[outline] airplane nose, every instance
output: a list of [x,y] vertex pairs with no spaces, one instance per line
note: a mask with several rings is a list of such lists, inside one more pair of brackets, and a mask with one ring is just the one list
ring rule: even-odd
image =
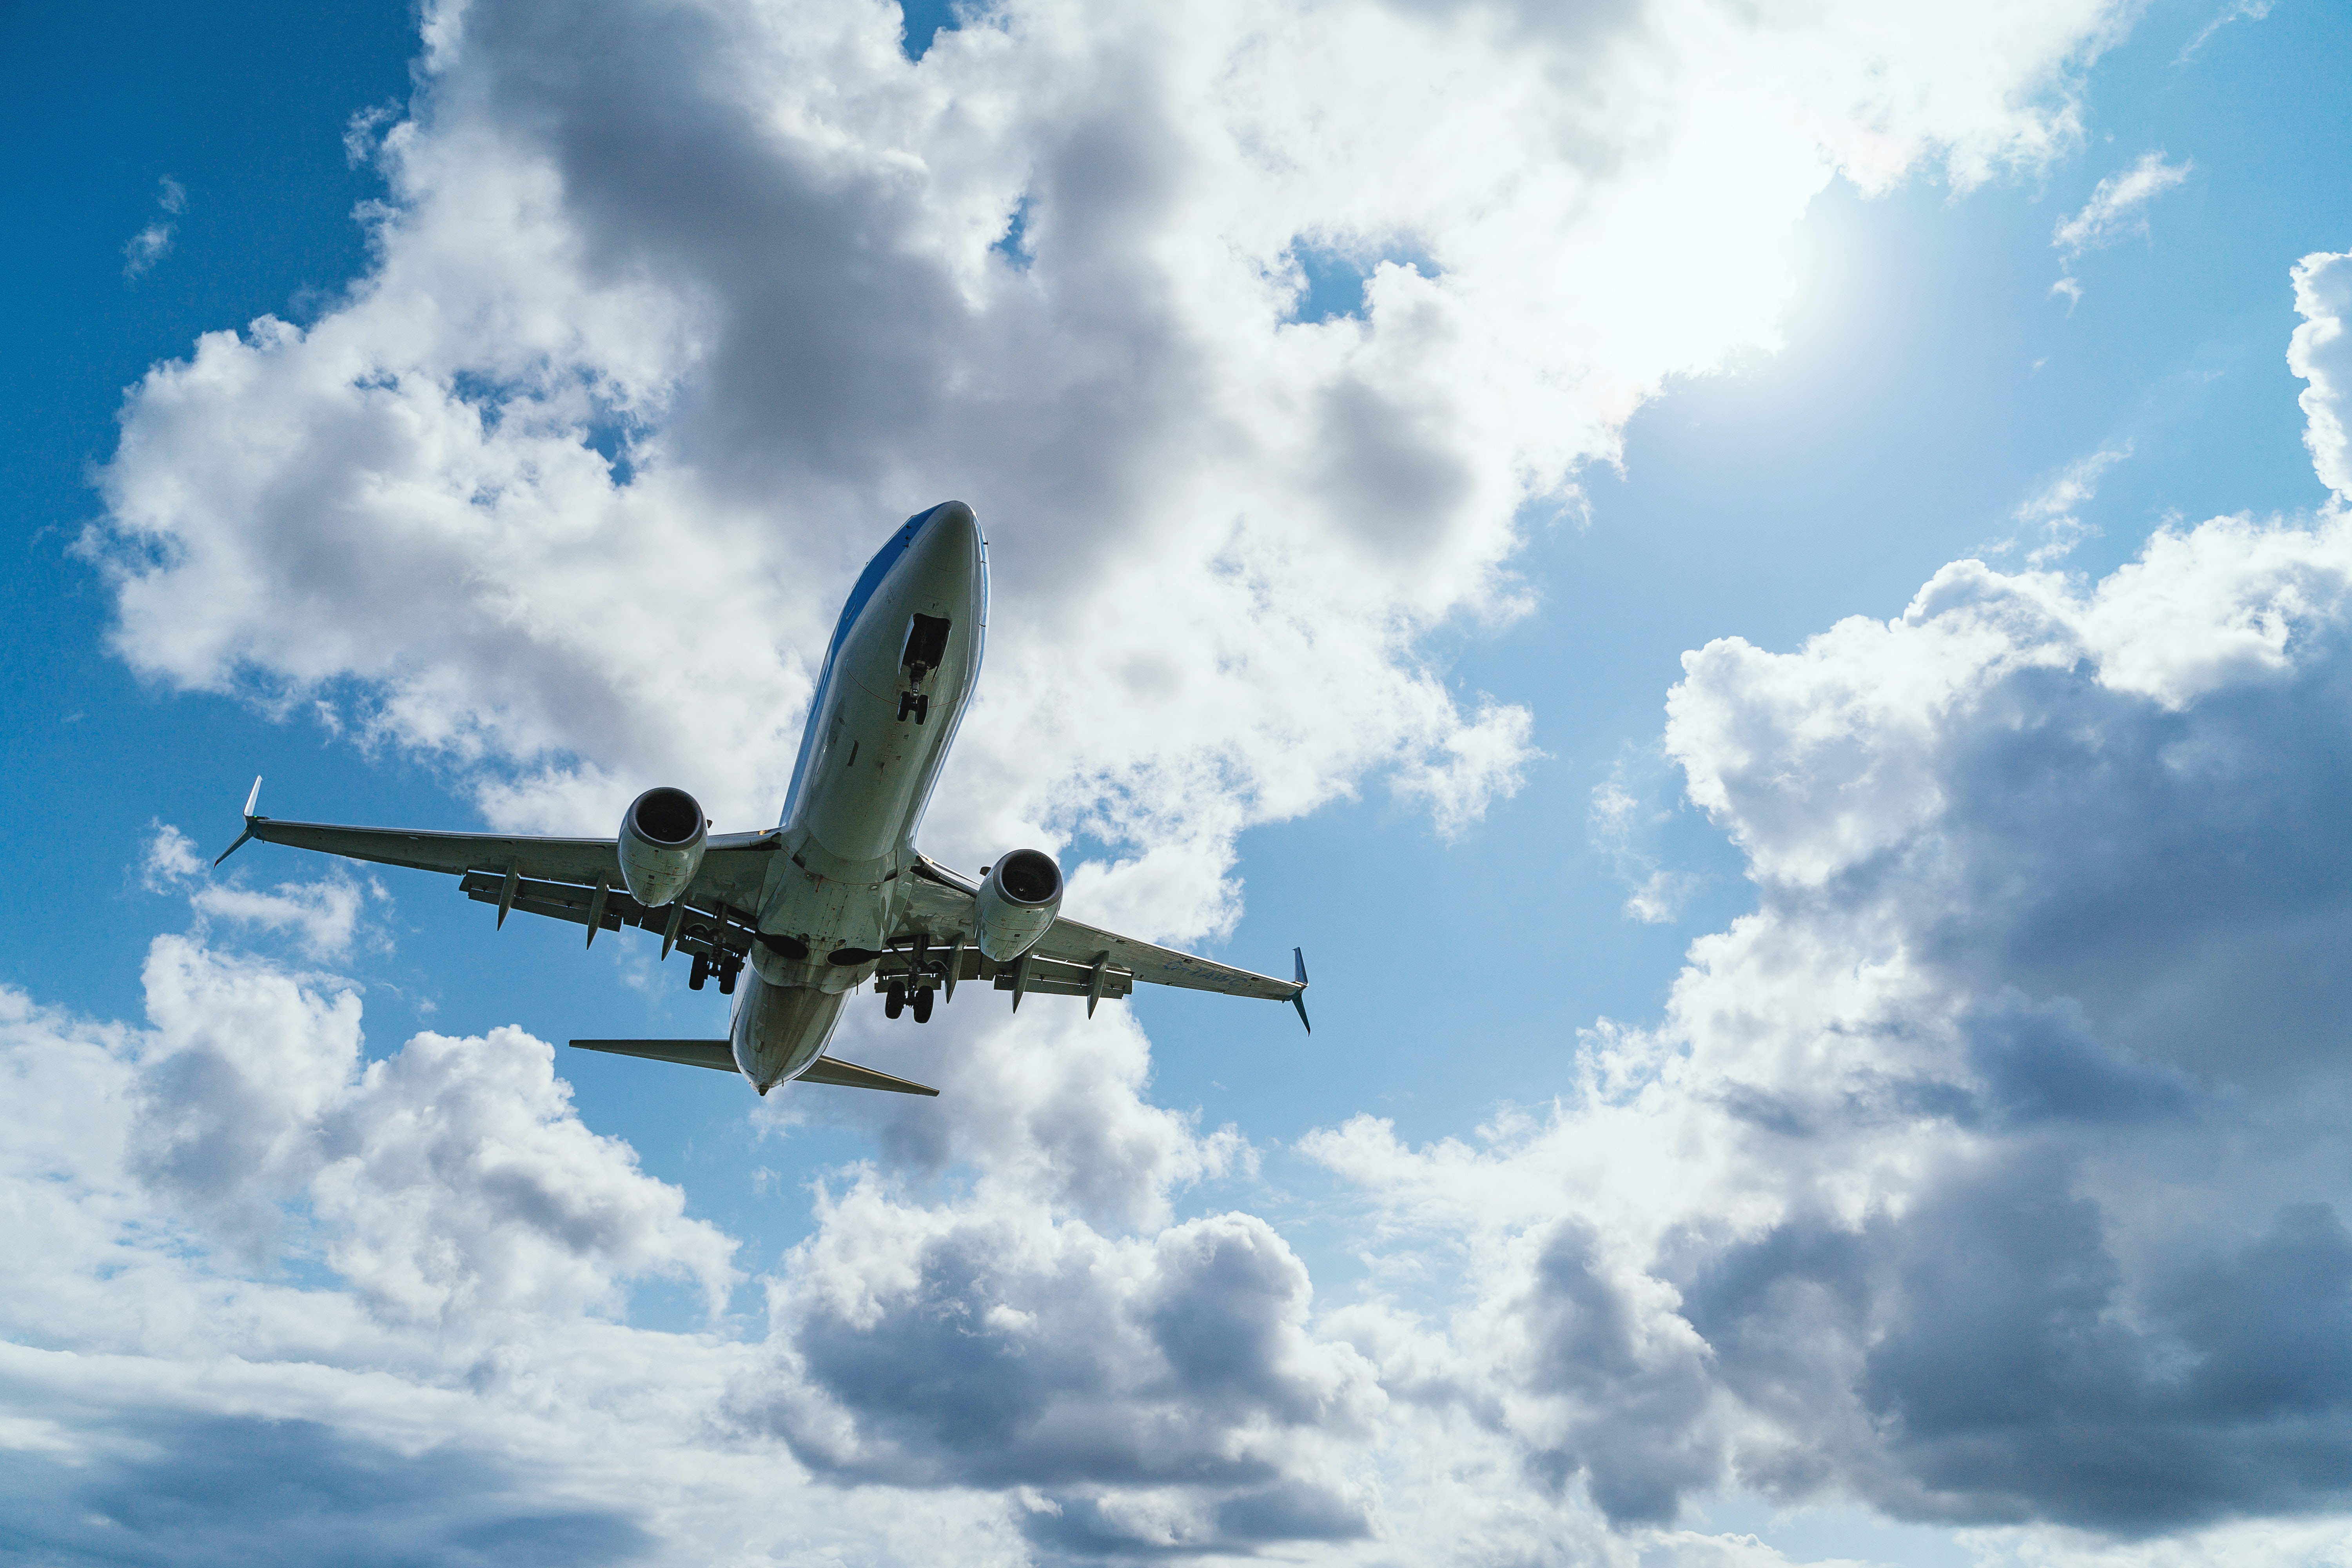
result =
[[908,548],[904,570],[926,592],[944,599],[960,600],[967,595],[971,583],[978,572],[982,551],[982,537],[976,516],[967,504],[950,500],[932,509]]

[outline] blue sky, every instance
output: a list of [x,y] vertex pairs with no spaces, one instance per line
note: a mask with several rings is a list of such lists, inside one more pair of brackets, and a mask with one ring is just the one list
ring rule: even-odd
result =
[[[12,1253],[40,1260],[7,1318],[11,1551],[58,1562],[214,1562],[275,1529],[310,1557],[1043,1562],[1261,1552],[1329,1562],[2307,1562],[2346,1549],[2352,1316],[2340,1079],[2346,548],[2287,344],[2341,285],[2296,263],[2352,247],[2351,24],[2300,0],[1770,17],[1734,38],[1654,6],[1495,13],[1372,5],[1168,16],[1013,5],[952,27],[868,5],[509,7],[12,13],[6,382],[9,801],[29,897],[6,908]],[[773,816],[813,660],[856,564],[898,518],[953,492],[980,509],[996,560],[990,670],[925,843],[959,863],[1050,838],[1102,920],[1274,971],[1306,948],[1315,1014],[1150,994],[1097,1021],[954,1008],[924,1034],[853,1016],[841,1052],[947,1086],[938,1106],[875,1108],[562,1051],[570,1035],[717,1033],[724,1004],[634,951],[488,917],[428,876],[341,874],[264,846],[208,872],[255,773],[267,812],[335,821],[598,832],[638,787],[683,784],[740,827]],[[2158,176],[2086,244],[2054,237],[2137,167]],[[716,1455],[780,1481],[704,1485]]]

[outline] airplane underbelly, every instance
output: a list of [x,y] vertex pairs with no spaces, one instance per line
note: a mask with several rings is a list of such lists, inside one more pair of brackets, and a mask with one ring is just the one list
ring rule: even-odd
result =
[[755,969],[743,974],[730,1025],[730,1042],[736,1064],[762,1092],[805,1069],[822,1052],[843,1011],[846,994],[801,986],[779,985],[762,979]]
[[840,729],[825,749],[824,776],[811,779],[805,823],[810,834],[831,854],[849,863],[879,859],[892,853],[907,833],[932,753],[943,743],[947,727],[899,719],[897,690],[882,695],[854,680],[845,682],[838,711]]

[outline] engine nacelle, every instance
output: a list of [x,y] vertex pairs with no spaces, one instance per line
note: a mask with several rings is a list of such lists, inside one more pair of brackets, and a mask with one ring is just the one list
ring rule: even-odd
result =
[[1036,944],[1055,921],[1063,891],[1063,879],[1054,858],[1040,851],[1023,848],[999,858],[984,877],[976,899],[977,946],[987,958],[999,963],[1013,960]]
[[687,889],[699,868],[706,845],[706,820],[698,801],[681,789],[659,786],[638,795],[625,814],[618,836],[617,851],[622,879],[632,897],[644,906],[657,907],[670,903]]

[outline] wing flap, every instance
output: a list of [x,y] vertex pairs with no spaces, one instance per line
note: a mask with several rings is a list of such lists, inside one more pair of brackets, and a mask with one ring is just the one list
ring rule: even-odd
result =
[[[1029,994],[1094,995],[1094,963],[1046,958],[1031,954],[1028,977],[1020,988]],[[975,948],[967,947],[962,952],[956,977],[959,982],[978,981],[992,984],[996,990],[1014,990],[1016,963],[997,963],[984,958]],[[873,984],[880,987],[909,977],[915,964],[910,948],[891,949],[877,964]],[[1135,977],[1126,970],[1105,963],[1099,997],[1103,999],[1123,999],[1132,993]],[[926,955],[926,965],[936,975],[948,958],[948,950],[933,945]]]
[[1041,957],[1089,967],[1101,956],[1139,982],[1287,1002],[1305,989],[1299,983],[1277,979],[1129,938],[1063,918],[1057,919],[1033,952]]
[[[740,956],[749,953],[752,939],[750,925],[740,911],[689,893],[683,900],[687,911],[680,922],[677,949],[691,955],[726,952]],[[595,889],[567,883],[519,879],[510,907],[517,910],[586,925],[593,904]],[[630,925],[656,932],[667,931],[673,907],[647,908],[618,888],[607,891],[601,921],[602,930],[617,931]],[[461,878],[460,889],[473,900],[497,905],[505,893],[502,876],[471,871]]]

